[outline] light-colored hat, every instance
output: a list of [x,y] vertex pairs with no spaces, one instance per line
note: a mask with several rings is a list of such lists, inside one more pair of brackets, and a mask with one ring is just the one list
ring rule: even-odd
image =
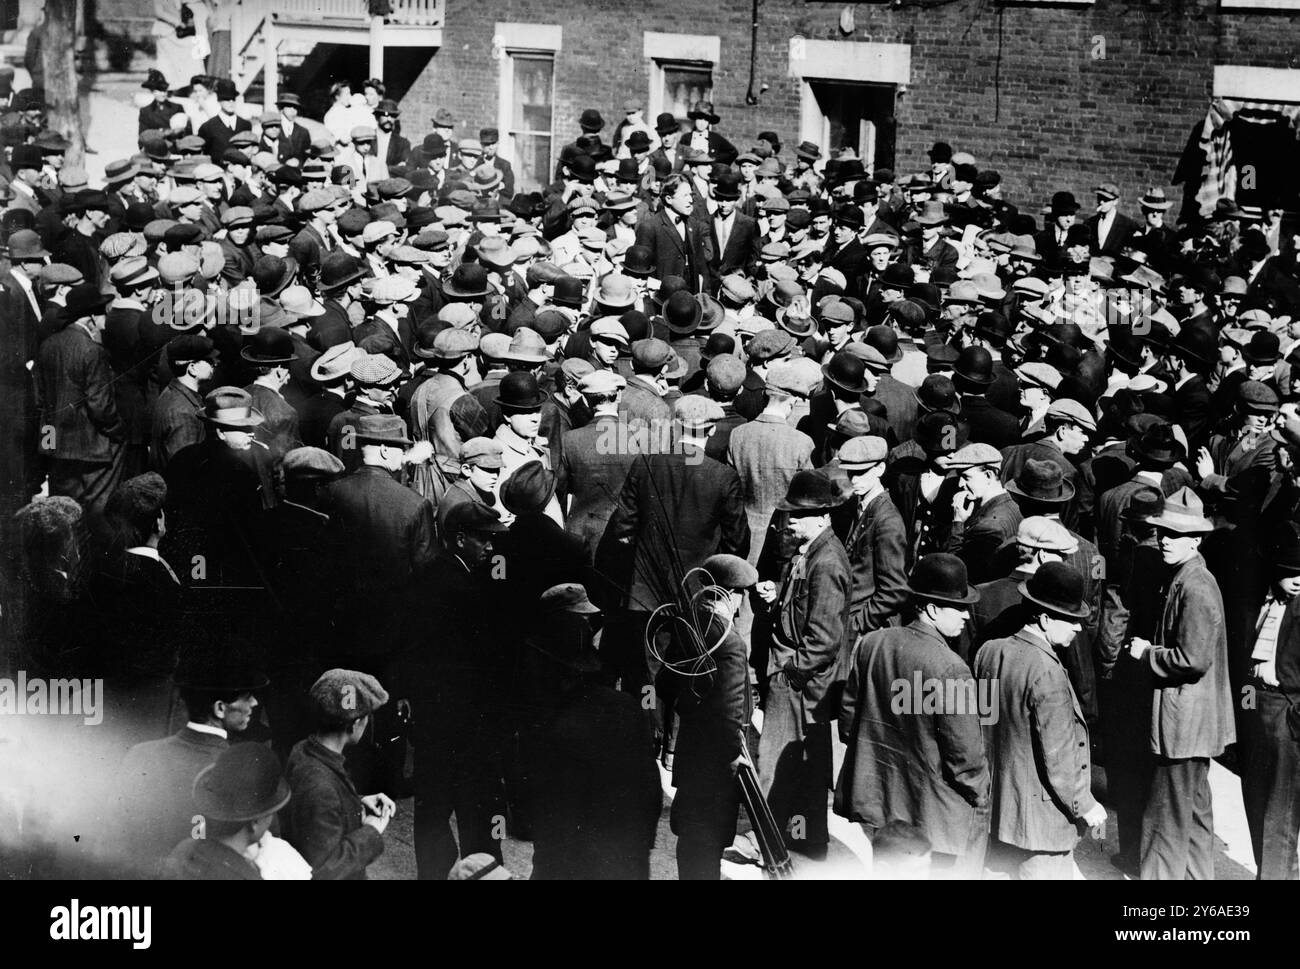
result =
[[397,228],[393,222],[386,220],[377,220],[367,224],[362,234],[363,245],[369,246],[380,241],[397,235]]
[[614,317],[603,317],[592,323],[589,331],[591,338],[601,338],[620,343],[625,347],[630,346],[630,338],[625,327]]
[[1091,432],[1096,431],[1097,426],[1095,418],[1091,412],[1082,404],[1076,400],[1069,398],[1063,398],[1052,402],[1046,413],[1047,418],[1066,420]]
[[294,285],[286,288],[281,292],[278,298],[281,306],[286,313],[301,318],[321,316],[325,311],[323,305],[316,301],[309,290],[305,286]]
[[626,380],[622,375],[610,370],[593,370],[578,381],[578,390],[584,394],[612,394],[622,390],[627,386]]
[[849,439],[839,451],[838,459],[840,467],[846,471],[864,470],[884,461],[888,454],[888,445],[884,438],[871,435],[865,435]]
[[689,394],[678,399],[673,408],[673,418],[687,428],[699,429],[711,426],[723,418],[724,413],[721,405],[710,398],[695,394]]
[[937,462],[945,468],[954,469],[964,469],[974,467],[1000,467],[1003,460],[1001,453],[995,448],[988,444],[980,442],[967,444],[949,456],[940,457]]
[[1214,525],[1205,517],[1203,503],[1191,488],[1184,486],[1173,495],[1166,498],[1163,510],[1158,514],[1148,519],[1148,524],[1158,528],[1182,534],[1201,534],[1213,531]]
[[311,378],[322,383],[329,383],[350,374],[353,361],[365,354],[353,342],[349,341],[328,348],[311,364],[310,373]]
[[1016,543],[1022,547],[1049,550],[1070,555],[1078,550],[1077,539],[1058,521],[1042,516],[1032,516],[1023,519],[1018,527]]

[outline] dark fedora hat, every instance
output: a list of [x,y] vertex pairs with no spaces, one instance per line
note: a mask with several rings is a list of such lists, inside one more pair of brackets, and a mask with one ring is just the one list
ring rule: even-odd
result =
[[1217,340],[1212,333],[1194,326],[1184,326],[1170,345],[1170,351],[1181,357],[1194,367],[1207,368],[1213,365],[1217,356]]
[[1109,336],[1106,346],[1106,352],[1121,364],[1133,369],[1140,368],[1142,361],[1141,356],[1142,340],[1133,333],[1130,329],[1122,327],[1114,327],[1109,332]]
[[444,285],[444,292],[447,296],[460,300],[470,300],[484,297],[489,294],[487,272],[483,266],[471,263],[463,263],[454,270],[451,279]]
[[525,412],[539,410],[543,405],[546,399],[539,387],[536,377],[530,372],[520,371],[506,374],[501,380],[495,402],[502,411],[511,412]]
[[1085,619],[1091,614],[1085,599],[1085,579],[1077,570],[1062,562],[1050,562],[1043,565],[1018,586],[1018,590],[1026,601],[1041,608],[1056,617],[1070,619]]
[[199,771],[194,781],[192,792],[195,805],[205,819],[226,822],[249,822],[277,812],[287,804],[291,797],[291,790],[283,775],[277,756],[266,746],[256,743],[240,743],[222,750],[213,762]]
[[1121,518],[1131,522],[1142,523],[1162,512],[1164,505],[1164,496],[1162,492],[1154,488],[1145,488],[1138,491],[1131,496],[1128,504],[1121,513]]
[[69,321],[76,321],[86,317],[101,313],[107,305],[113,301],[113,295],[101,292],[98,286],[92,283],[83,283],[72,288],[69,292],[66,299],[66,316]]
[[886,267],[880,278],[881,289],[897,289],[901,291],[907,291],[914,285],[915,279],[912,266],[895,263]]
[[664,305],[663,315],[669,330],[674,334],[687,335],[695,332],[699,326],[703,315],[703,304],[687,291],[683,290],[672,294]]
[[1174,435],[1172,425],[1162,421],[1151,425],[1139,436],[1129,441],[1127,448],[1130,454],[1140,462],[1156,468],[1167,468],[1187,457],[1184,445]]
[[283,258],[264,254],[254,262],[252,276],[258,292],[265,297],[275,297],[286,288],[295,275],[297,268],[296,260],[292,257]]
[[969,346],[960,351],[954,366],[954,372],[957,378],[977,386],[986,387],[992,384],[994,379],[992,357],[987,349],[977,346]]
[[546,468],[540,460],[532,460],[518,467],[501,485],[501,500],[507,510],[516,515],[542,513],[554,494],[556,486],[556,475]]
[[291,335],[285,330],[277,327],[263,326],[248,338],[246,345],[241,349],[240,354],[243,359],[256,365],[271,366],[290,363],[298,358]]
[[834,480],[822,470],[803,470],[796,473],[791,480],[786,495],[777,502],[776,509],[794,514],[804,514],[824,512],[841,505],[847,500],[847,495],[843,493]]
[[355,427],[355,439],[359,444],[382,445],[402,447],[408,447],[413,443],[407,436],[406,424],[400,416],[390,414],[359,415]]
[[327,255],[322,259],[319,281],[320,289],[325,293],[336,291],[362,278],[365,274],[365,269],[357,259],[347,253],[335,252]]
[[909,576],[907,587],[909,592],[914,598],[951,606],[968,606],[978,601],[980,597],[979,591],[969,585],[966,565],[959,557],[948,553],[935,553],[920,557]]
[[1007,483],[1006,490],[1013,495],[1043,504],[1064,504],[1073,498],[1075,491],[1074,484],[1065,478],[1063,468],[1055,462],[1029,458],[1013,481]]
[[868,390],[865,376],[866,364],[862,359],[846,351],[841,351],[834,354],[828,362],[822,366],[823,376],[834,385],[850,393],[864,393]]

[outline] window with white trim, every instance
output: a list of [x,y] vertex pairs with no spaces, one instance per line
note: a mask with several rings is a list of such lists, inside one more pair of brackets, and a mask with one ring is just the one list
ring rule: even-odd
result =
[[497,23],[493,46],[500,64],[498,121],[502,136],[501,154],[514,164],[517,190],[524,192],[539,190],[550,182],[554,163],[554,131],[553,116],[555,81],[555,58],[561,44],[561,27],[552,25]]
[[642,52],[649,62],[650,87],[645,118],[651,122],[660,113],[668,112],[683,120],[695,101],[713,101],[713,71],[720,58],[720,38],[712,35],[694,35],[645,32]]

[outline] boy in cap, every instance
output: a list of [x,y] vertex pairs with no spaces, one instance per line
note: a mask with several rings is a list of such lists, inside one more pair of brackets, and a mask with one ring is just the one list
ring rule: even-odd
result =
[[294,746],[284,775],[293,794],[285,821],[287,839],[311,866],[313,880],[365,880],[367,867],[384,851],[383,833],[396,811],[396,804],[384,793],[359,796],[350,777],[344,757],[345,751],[361,742],[375,712],[386,704],[390,697],[378,680],[364,672],[336,668],[324,672],[308,691],[316,722],[314,733]]
[[1153,642],[1137,636],[1130,638],[1128,656],[1152,673],[1154,692],[1149,738],[1156,760],[1143,821],[1140,874],[1143,880],[1212,879],[1214,874],[1213,815],[1208,776],[1209,762],[1237,739],[1230,686],[1223,602],[1219,587],[1200,554],[1201,543],[1214,526],[1204,515],[1201,499],[1188,487],[1166,498],[1163,510],[1151,518],[1165,565],[1173,571]]
[[1077,827],[1087,826],[1094,838],[1104,837],[1105,809],[1092,797],[1087,725],[1061,657],[1082,627],[1080,621],[1087,613],[1083,577],[1062,562],[1044,564],[1017,586],[1025,606],[1026,622],[1010,637],[991,640],[979,649],[973,668],[978,682],[995,684],[997,717],[984,725],[985,746],[991,775],[990,868],[1010,872],[1015,880],[1046,879],[1069,880],[1073,872],[1073,847],[1078,838]]
[[[835,791],[834,810],[839,815],[860,824],[870,837],[892,820],[901,820],[919,826],[933,842],[933,866],[936,877],[979,878],[986,846],[990,783],[973,675],[950,645],[960,636],[979,593],[969,587],[964,563],[948,553],[938,553],[920,558],[909,577],[910,621],[904,626],[873,631],[858,643],[852,658],[839,715],[839,734],[848,747]],[[900,695],[898,683],[941,683],[943,696]]]
[[891,624],[906,600],[906,530],[899,513],[883,484],[889,447],[883,438],[868,435],[852,438],[841,447],[838,457],[839,467],[847,476],[852,492],[852,500],[837,522],[837,534],[841,535],[852,567],[852,591],[849,632],[854,641],[862,634]]
[[460,451],[459,478],[453,481],[439,499],[437,506],[438,535],[445,549],[450,536],[446,533],[446,523],[452,509],[466,502],[472,502],[494,509],[504,519],[505,509],[500,504],[497,491],[502,471],[502,446],[497,442],[485,437],[476,437],[465,442]]

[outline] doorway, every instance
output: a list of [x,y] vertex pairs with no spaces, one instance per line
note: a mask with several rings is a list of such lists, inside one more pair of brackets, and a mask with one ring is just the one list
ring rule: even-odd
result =
[[895,103],[897,85],[862,82],[826,81],[806,78],[822,120],[821,145],[830,156],[842,148],[852,148],[869,169],[894,168],[896,132]]

